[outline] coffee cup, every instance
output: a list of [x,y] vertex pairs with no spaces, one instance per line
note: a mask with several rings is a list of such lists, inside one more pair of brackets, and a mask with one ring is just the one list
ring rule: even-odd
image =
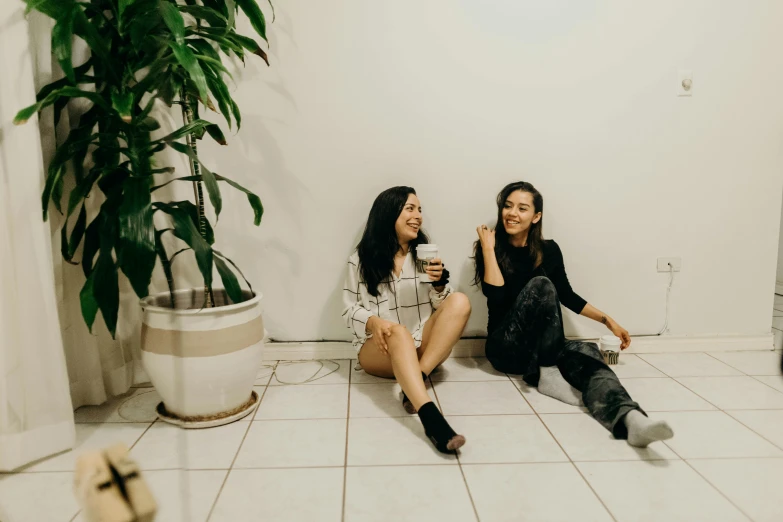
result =
[[416,246],[417,270],[422,273],[426,273],[426,268],[432,260],[438,258],[438,248],[436,244],[420,244]]
[[622,342],[620,338],[613,335],[605,335],[600,338],[599,344],[600,346],[600,351],[606,364],[611,365],[617,364],[619,360],[619,354],[621,350]]

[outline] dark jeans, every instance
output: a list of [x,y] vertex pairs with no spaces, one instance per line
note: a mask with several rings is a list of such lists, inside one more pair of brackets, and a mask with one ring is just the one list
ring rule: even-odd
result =
[[627,430],[623,418],[630,410],[637,410],[646,415],[637,403],[633,401],[613,371],[605,364],[596,344],[565,339],[560,305],[554,285],[547,277],[534,277],[524,288],[499,327],[489,334],[486,344],[486,356],[495,369],[502,372],[522,375],[525,381],[532,386],[537,386],[540,373],[539,368],[557,365],[565,380],[582,393],[584,403],[594,418],[619,439],[627,438]]

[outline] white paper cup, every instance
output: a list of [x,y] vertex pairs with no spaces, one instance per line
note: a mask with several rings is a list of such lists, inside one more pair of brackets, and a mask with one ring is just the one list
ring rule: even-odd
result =
[[622,342],[620,338],[613,335],[605,335],[600,338],[599,344],[599,348],[606,364],[611,365],[617,364],[619,359],[619,354],[621,350],[621,346]]
[[422,273],[425,273],[426,267],[430,262],[438,257],[438,246],[435,244],[420,244],[416,246],[417,266],[417,270]]

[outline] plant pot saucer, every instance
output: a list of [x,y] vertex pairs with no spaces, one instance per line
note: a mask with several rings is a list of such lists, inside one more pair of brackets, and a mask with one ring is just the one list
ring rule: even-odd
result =
[[250,397],[247,402],[238,408],[224,413],[210,416],[188,417],[182,418],[167,411],[163,402],[158,403],[156,410],[158,418],[165,422],[179,426],[186,429],[195,429],[216,427],[232,423],[241,419],[255,411],[261,401],[256,391],[252,391]]

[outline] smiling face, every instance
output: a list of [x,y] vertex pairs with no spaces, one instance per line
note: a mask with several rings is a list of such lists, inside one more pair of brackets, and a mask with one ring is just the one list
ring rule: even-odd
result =
[[501,212],[501,216],[504,228],[506,232],[509,236],[519,238],[526,237],[531,225],[539,222],[542,216],[542,212],[537,212],[534,206],[532,193],[518,190],[511,193],[506,199]]
[[419,199],[415,194],[409,194],[406,202],[402,210],[395,223],[395,231],[397,235],[398,241],[401,245],[406,244],[416,239],[423,221]]

